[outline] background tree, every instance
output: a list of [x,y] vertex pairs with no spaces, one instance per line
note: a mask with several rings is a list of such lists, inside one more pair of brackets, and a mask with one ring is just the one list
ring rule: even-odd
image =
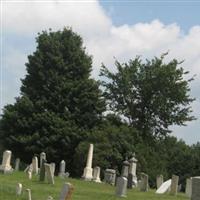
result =
[[144,138],[154,135],[155,136],[162,136],[170,132],[169,126],[175,124],[180,125],[184,125],[185,122],[195,119],[194,117],[190,115],[191,111],[190,103],[194,101],[194,99],[189,97],[189,82],[194,79],[185,80],[183,76],[189,73],[177,65],[181,64],[175,59],[166,64],[163,61],[164,55],[159,58],[156,57],[151,60],[144,62],[138,57],[133,60],[131,60],[127,63],[122,64],[116,61],[117,72],[110,72],[106,66],[102,65],[101,73],[100,75],[106,80],[101,82],[105,90],[104,95],[109,105],[110,109],[129,120],[129,124],[137,129],[141,133]]
[[70,29],[54,32],[50,31],[45,31],[38,35],[36,40],[37,44],[36,50],[32,55],[28,56],[28,63],[26,63],[27,75],[22,81],[21,92],[21,96],[17,98],[15,104],[5,106],[0,124],[1,138],[5,148],[10,148],[15,154],[25,160],[23,161],[29,162],[34,154],[38,154],[42,151],[47,152],[48,160],[58,162],[62,159],[66,159],[68,165],[72,163],[74,151],[76,147],[85,136],[85,130],[89,130],[98,124],[101,120],[101,114],[104,109],[104,101],[99,87],[99,83],[89,77],[92,69],[92,61],[91,56],[87,55],[80,36],[75,33]]

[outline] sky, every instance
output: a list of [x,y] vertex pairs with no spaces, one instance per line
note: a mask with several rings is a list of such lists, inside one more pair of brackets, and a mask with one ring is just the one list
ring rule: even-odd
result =
[[70,1],[26,0],[27,1],[1,0],[1,50],[0,109],[2,114],[2,109],[6,104],[15,103],[15,97],[20,95],[21,78],[22,80],[26,73],[25,63],[27,62],[27,56],[33,53],[36,47],[36,41],[37,33],[50,28],[55,31],[60,30],[64,27],[70,27],[83,38],[84,44],[88,53],[93,56],[93,66],[92,77],[98,79],[99,70],[102,62],[111,70],[115,70],[114,64],[115,58],[121,62],[126,62],[137,55],[141,55],[143,59],[159,56],[163,53],[169,51],[168,55],[165,59],[166,62],[174,58],[185,62],[180,66],[189,71],[191,77],[195,75],[195,80],[190,84],[191,90],[191,96],[197,99],[192,105],[193,113],[197,118],[197,120],[187,123],[187,126],[181,127],[175,126],[171,127],[174,135],[183,140],[188,144],[192,144],[200,141],[200,11],[200,1],[170,1],[172,0],[164,1],[110,1],[85,0]]

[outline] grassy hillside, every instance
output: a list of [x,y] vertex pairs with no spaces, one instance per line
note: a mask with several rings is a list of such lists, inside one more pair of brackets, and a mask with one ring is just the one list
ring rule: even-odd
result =
[[[32,180],[28,180],[28,178],[24,172],[14,172],[13,174],[7,175],[0,174],[0,200],[24,200],[25,196],[24,194],[19,198],[16,197],[15,192],[15,187],[18,182],[22,183],[23,189],[30,188],[32,192],[32,200],[46,200],[50,194],[55,200],[58,200],[61,189],[64,182],[69,182],[73,184],[75,189],[72,198],[74,200],[110,200],[121,199],[115,197],[115,187],[105,184],[101,184],[74,179],[68,178],[64,180],[58,177],[55,178],[55,185],[50,185],[46,183],[42,183],[38,181],[38,177],[34,175]],[[168,195],[156,195],[154,189],[146,193],[138,191],[136,188],[132,190],[128,190],[128,192],[126,200],[156,200],[160,199],[165,200],[184,200],[189,199],[183,194],[178,194],[177,197],[172,196]]]

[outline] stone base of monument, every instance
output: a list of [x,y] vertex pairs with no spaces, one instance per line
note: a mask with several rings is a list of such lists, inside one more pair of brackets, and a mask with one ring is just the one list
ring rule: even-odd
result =
[[4,166],[0,165],[0,172],[6,174],[12,173],[14,169],[10,166]]
[[101,178],[96,178],[98,179],[93,179],[94,182],[98,183],[102,183],[100,179]]
[[86,167],[85,166],[84,171],[82,178],[87,181],[91,181],[93,178],[93,169],[88,167]]

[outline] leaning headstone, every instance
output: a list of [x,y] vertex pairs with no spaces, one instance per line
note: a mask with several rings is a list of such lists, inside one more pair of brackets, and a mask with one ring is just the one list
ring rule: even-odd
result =
[[137,186],[138,184],[136,173],[137,161],[136,157],[135,159],[135,153],[131,159],[129,159],[130,167],[129,165],[128,178],[128,188],[132,188]]
[[20,159],[21,158],[16,158],[15,163],[15,171],[19,171]]
[[188,197],[191,198],[192,190],[192,178],[188,178],[186,181],[186,188],[185,192]]
[[163,184],[163,175],[158,175],[156,179],[156,183],[157,189]]
[[67,183],[66,182],[63,186],[63,188],[62,188],[59,200],[71,200],[72,193],[74,189],[72,185],[73,184]]
[[140,191],[147,192],[149,187],[148,180],[148,175],[144,173],[141,173],[141,180],[140,187]]
[[128,178],[129,168],[130,164],[126,159],[123,163],[121,175],[121,177],[125,177]]
[[41,152],[40,155],[40,169],[42,165],[42,161],[43,159],[46,160],[46,153],[45,152]]
[[39,179],[40,181],[44,181],[45,179],[45,166],[46,160],[42,159],[42,161],[40,169],[40,175]]
[[64,177],[65,173],[66,164],[64,160],[63,159],[60,163],[59,174],[57,174],[61,177]]
[[99,183],[101,183],[100,176],[100,167],[96,166],[95,168],[94,166],[93,173],[93,181]]
[[17,183],[16,190],[16,195],[19,196],[22,194],[22,184],[21,183]]
[[170,193],[172,195],[176,195],[178,190],[178,186],[179,176],[173,175],[172,176],[171,188]]
[[127,189],[127,178],[125,177],[119,177],[117,178],[116,189],[116,196],[121,197],[126,197]]
[[37,175],[38,173],[38,160],[37,156],[34,156],[32,160],[32,164],[33,170],[31,171]]
[[170,179],[166,181],[156,190],[157,195],[158,194],[162,194],[166,193],[170,190],[171,186],[171,184],[172,180]]
[[93,151],[93,144],[90,144],[89,150],[88,153],[86,167],[85,166],[82,178],[85,180],[92,180],[93,176],[92,177],[93,171],[92,167]]
[[47,179],[47,182],[51,184],[54,184],[54,176],[51,169],[51,165],[46,163],[43,165],[45,166],[45,170]]
[[104,173],[104,182],[112,185],[115,185],[116,174],[116,170],[112,169],[106,169]]
[[6,150],[5,152],[4,150],[2,164],[0,166],[0,171],[4,173],[11,173],[13,170],[12,166],[10,165],[12,152],[10,150]]
[[55,170],[56,164],[54,163],[50,163],[51,169],[53,176],[55,174]]
[[191,200],[200,200],[200,176],[196,177],[192,177],[192,189]]
[[26,193],[27,197],[26,199],[29,200],[33,199],[31,197],[31,190],[30,189],[26,189]]

